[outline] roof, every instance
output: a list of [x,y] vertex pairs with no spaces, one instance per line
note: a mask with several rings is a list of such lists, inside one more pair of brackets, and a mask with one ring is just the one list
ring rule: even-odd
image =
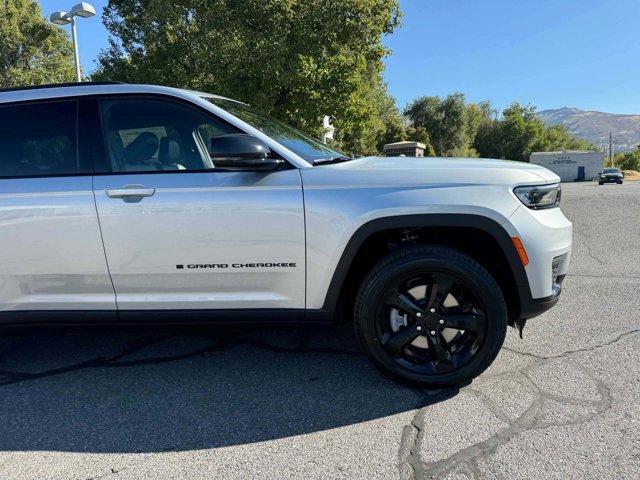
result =
[[72,97],[101,94],[116,94],[133,93],[162,94],[192,100],[201,97],[226,98],[207,93],[156,85],[134,84],[128,84],[112,82],[85,82],[81,83],[58,84],[22,87],[0,90],[0,103],[57,98]]
[[107,85],[116,84],[122,84],[125,82],[109,81],[103,82],[75,82],[61,83],[47,84],[33,85],[14,87],[0,88],[0,93],[5,92],[14,91],[29,90],[51,88],[55,88],[75,86]]
[[426,149],[426,145],[420,142],[410,141],[399,141],[401,142],[397,142],[384,145],[384,149],[386,150],[389,148],[415,148]]

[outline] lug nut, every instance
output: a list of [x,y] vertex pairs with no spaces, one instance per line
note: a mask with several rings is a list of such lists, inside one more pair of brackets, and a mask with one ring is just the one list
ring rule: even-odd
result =
[[433,330],[429,333],[433,336],[437,335],[436,334],[436,331]]
[[421,326],[417,326],[416,328],[419,332],[420,330],[421,332],[422,328]]
[[435,308],[431,308],[430,311],[431,313],[435,313],[436,311],[436,309]]
[[439,322],[440,325],[442,325],[446,322],[442,319],[440,319]]
[[417,314],[416,312],[416,317],[420,318],[421,316],[422,318],[422,313],[418,312]]

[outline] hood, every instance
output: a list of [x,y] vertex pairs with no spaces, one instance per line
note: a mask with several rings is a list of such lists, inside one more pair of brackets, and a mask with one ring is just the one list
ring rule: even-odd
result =
[[560,182],[560,178],[549,170],[539,165],[521,162],[491,159],[467,158],[413,157],[365,157],[345,162],[315,166],[312,170],[338,172],[352,181],[359,177],[365,183],[388,184],[403,183],[407,184],[416,183],[476,184],[523,185],[528,184],[533,185]]

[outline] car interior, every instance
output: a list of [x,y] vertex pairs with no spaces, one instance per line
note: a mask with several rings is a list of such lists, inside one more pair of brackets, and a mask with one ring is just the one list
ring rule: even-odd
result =
[[126,100],[103,102],[102,109],[109,156],[112,168],[116,172],[180,171],[187,170],[195,171],[215,168],[209,153],[209,147],[213,136],[236,132],[232,128],[182,106],[160,101]]

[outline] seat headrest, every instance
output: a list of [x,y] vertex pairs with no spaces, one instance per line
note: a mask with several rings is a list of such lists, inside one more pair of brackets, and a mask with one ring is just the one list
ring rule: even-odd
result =
[[175,140],[164,137],[160,140],[159,153],[159,161],[164,164],[174,163],[181,159],[181,151],[180,144]]
[[124,157],[127,162],[136,163],[146,162],[151,159],[158,149],[159,145],[159,141],[157,136],[150,132],[143,132],[134,140],[125,147],[124,152]]

